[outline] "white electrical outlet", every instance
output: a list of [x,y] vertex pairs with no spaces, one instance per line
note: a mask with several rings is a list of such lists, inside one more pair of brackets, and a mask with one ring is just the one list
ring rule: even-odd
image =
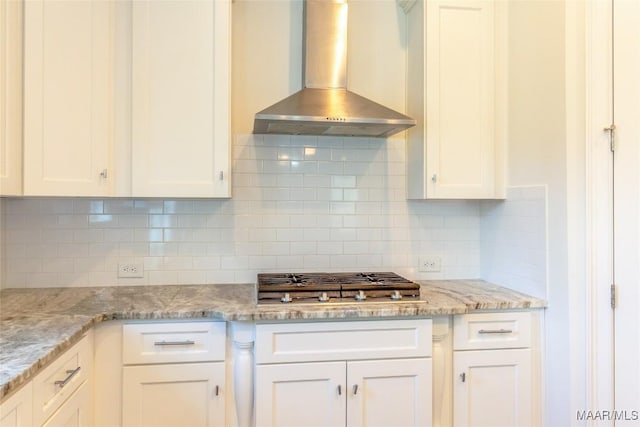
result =
[[441,272],[441,258],[436,256],[424,256],[419,258],[419,272]]
[[144,272],[143,263],[118,263],[118,278],[140,278],[144,277]]

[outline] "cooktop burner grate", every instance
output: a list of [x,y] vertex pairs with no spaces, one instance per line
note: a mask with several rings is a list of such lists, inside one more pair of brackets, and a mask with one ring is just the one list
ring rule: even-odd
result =
[[420,285],[391,272],[366,272],[364,273],[268,273],[258,274],[258,303],[301,302],[356,302],[368,300],[381,301],[385,300],[396,301],[411,299],[415,300],[419,298]]

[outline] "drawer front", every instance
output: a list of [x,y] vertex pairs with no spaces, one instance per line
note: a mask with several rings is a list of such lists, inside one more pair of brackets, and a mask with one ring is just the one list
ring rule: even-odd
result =
[[455,316],[453,328],[454,340],[453,339],[454,350],[521,348],[527,348],[531,346],[531,312],[501,312],[499,313],[477,313]]
[[146,323],[124,324],[123,329],[123,364],[138,364],[213,361],[221,361],[225,359],[225,348],[226,326],[225,322],[183,322],[178,323]]
[[377,358],[431,357],[432,339],[432,319],[417,319],[415,320],[354,321],[306,323],[294,323],[260,324],[256,326],[256,363],[272,363],[318,361],[347,360]]
[[79,427],[90,426],[94,424],[93,419],[92,405],[93,405],[90,386],[90,382],[84,382],[46,422],[42,427]]
[[53,362],[33,379],[33,417],[34,425],[40,425],[60,407],[86,379],[91,377],[92,361],[92,336],[90,331],[85,337]]

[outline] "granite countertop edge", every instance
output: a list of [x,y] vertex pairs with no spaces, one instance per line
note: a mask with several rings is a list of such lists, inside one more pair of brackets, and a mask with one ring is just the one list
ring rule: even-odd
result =
[[425,317],[442,315],[463,314],[478,310],[509,310],[545,308],[546,301],[480,280],[440,280],[420,282],[423,301],[412,303],[377,303],[337,304],[330,307],[321,304],[301,305],[279,305],[259,306],[255,304],[255,284],[178,285],[158,286],[118,286],[108,287],[3,289],[0,293],[0,402],[14,393],[45,367],[82,338],[85,333],[99,323],[115,320],[144,320],[215,319],[240,322],[262,322],[296,320],[315,320],[406,317]]

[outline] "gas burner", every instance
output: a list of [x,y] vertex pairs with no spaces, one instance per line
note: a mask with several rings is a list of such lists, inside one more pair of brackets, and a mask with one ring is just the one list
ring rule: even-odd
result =
[[290,273],[285,276],[291,281],[289,282],[299,286],[303,286],[306,280],[302,275],[298,275]]
[[345,303],[380,302],[417,301],[420,296],[420,285],[391,272],[364,272],[360,273],[304,273],[258,274],[257,296],[259,304],[270,303]]
[[384,282],[384,278],[378,278],[375,273],[358,273],[358,276],[363,278],[368,281],[372,283],[380,283]]

